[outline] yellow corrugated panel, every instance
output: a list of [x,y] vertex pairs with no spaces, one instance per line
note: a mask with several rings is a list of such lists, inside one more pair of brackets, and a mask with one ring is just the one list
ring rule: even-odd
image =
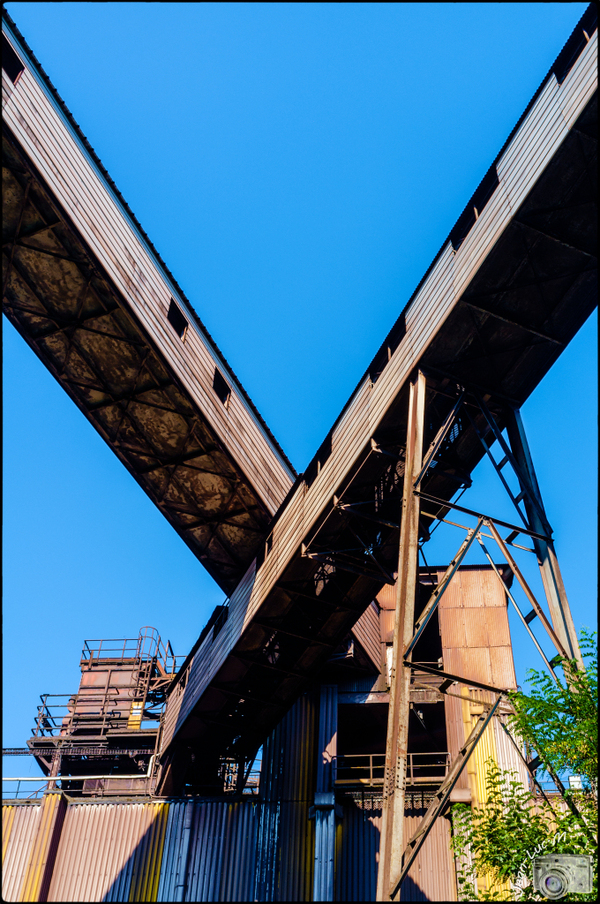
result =
[[37,833],[37,829],[42,809],[40,801],[33,803],[21,803],[7,807],[3,807],[3,828],[11,828],[3,837],[4,857],[2,871],[2,895],[4,901],[18,901],[21,891],[33,842]]
[[129,902],[156,902],[160,874],[169,806],[168,802],[145,804],[144,809],[151,812],[151,824],[137,849],[129,896]]
[[2,807],[2,862],[3,862],[8,845],[15,817],[15,807],[8,805]]
[[[486,728],[467,764],[471,790],[473,805],[484,806],[488,798],[488,792],[486,782],[486,763],[491,758],[498,765],[498,757],[493,719]],[[474,703],[466,700],[462,700],[463,714],[465,729],[465,738],[469,736],[483,710],[483,703],[486,693],[471,688],[463,688],[462,695],[481,699],[481,704]],[[509,891],[510,887],[508,881],[500,884],[494,882],[490,871],[477,876],[479,890],[490,889],[493,885],[496,890]]]
[[33,844],[24,879],[19,901],[28,902],[38,901],[45,867],[52,838],[52,832],[62,797],[62,793],[50,793],[45,795],[42,805],[41,821]]

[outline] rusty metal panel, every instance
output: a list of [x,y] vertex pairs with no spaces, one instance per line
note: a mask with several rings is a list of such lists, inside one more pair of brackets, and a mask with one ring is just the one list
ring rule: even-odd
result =
[[117,803],[71,803],[67,810],[48,898],[49,901],[124,901],[137,894],[145,900],[156,900],[157,878],[162,850],[167,804],[122,801]]
[[[401,901],[453,901],[457,899],[454,860],[450,850],[450,824],[446,818],[442,817],[436,820],[417,858],[402,885],[401,894]],[[426,812],[426,807],[405,810],[405,837],[409,840],[417,829]]]
[[[452,578],[442,596],[439,603],[439,608],[463,608],[461,581],[461,569],[459,569]],[[437,570],[437,579],[439,584],[446,570],[441,568]]]
[[7,805],[3,803],[2,812],[2,850],[3,854],[2,885],[2,896],[4,901],[18,901],[27,869],[33,843],[35,839],[42,810],[41,801],[31,802],[26,801]]
[[[445,711],[446,729],[448,750],[452,761],[456,758],[465,741],[464,725],[462,713],[462,701],[454,696],[448,696],[445,700]],[[470,788],[467,773],[464,769],[459,778],[455,787],[462,791],[466,791]]]
[[468,681],[470,679],[489,684],[491,683],[491,672],[490,651],[488,647],[481,648],[443,649],[443,658],[445,670],[455,675],[463,677]]
[[460,582],[461,603],[464,608],[477,608],[485,606],[485,602],[481,580],[479,571],[475,572],[469,570],[467,566],[459,570]]
[[500,608],[507,606],[506,586],[503,580],[492,570],[482,569],[480,572],[480,578],[484,603],[487,608],[497,607]]
[[396,585],[385,584],[376,597],[380,607],[384,610],[395,610],[396,600]]
[[381,610],[380,615],[380,638],[382,642],[390,643],[393,642],[393,636],[395,624],[395,610]]
[[507,609],[506,604],[501,607],[490,607],[485,610],[488,627],[489,643],[490,647],[511,647],[511,641]]
[[[351,798],[347,796],[344,801],[337,854],[336,901],[370,901],[375,900],[381,824],[382,798]],[[402,886],[401,901],[456,901],[456,885],[453,858],[450,849],[450,833],[448,820],[440,818],[436,822]],[[426,811],[426,806],[419,807],[411,806],[405,809],[405,835],[408,840],[417,828]]]
[[485,608],[465,608],[464,615],[466,647],[470,648],[479,648],[489,646],[490,642],[488,627],[487,612]]
[[490,648],[489,652],[490,656],[492,678],[491,682],[493,686],[501,688],[513,689],[517,687],[512,647],[508,646],[495,646]]
[[464,648],[466,644],[465,614],[463,608],[450,608],[442,605],[445,601],[443,596],[441,599],[439,615],[439,622],[443,648]]
[[[372,661],[376,669],[379,670],[381,666],[381,644],[380,629],[380,616],[375,605],[371,603],[360,618],[353,627],[352,632]],[[382,612],[381,616],[387,615],[387,613]]]

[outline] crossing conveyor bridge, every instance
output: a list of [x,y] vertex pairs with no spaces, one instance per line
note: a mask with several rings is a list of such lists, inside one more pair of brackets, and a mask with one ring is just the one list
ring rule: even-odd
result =
[[[347,635],[383,585],[394,581],[397,562],[409,384],[417,369],[427,373],[426,449],[456,403],[457,386],[471,403],[446,436],[420,489],[431,499],[450,501],[466,486],[491,437],[489,417],[502,428],[506,412],[522,405],[596,306],[597,50],[596,10],[592,4],[580,22],[483,179],[304,474],[297,476],[216,346],[125,203],[9,17],[4,13],[3,95],[4,207],[3,284],[6,315],[230,598],[215,614],[184,663],[168,699],[162,742],[163,788],[169,793],[194,780],[219,753],[241,758],[250,756]],[[423,509],[419,536],[425,541],[434,516]]]

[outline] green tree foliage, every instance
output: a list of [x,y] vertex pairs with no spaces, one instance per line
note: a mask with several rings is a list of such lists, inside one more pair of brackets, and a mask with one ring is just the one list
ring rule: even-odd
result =
[[557,683],[547,674],[532,670],[528,671],[528,679],[532,686],[531,693],[514,692],[509,696],[516,712],[511,719],[511,728],[539,757],[542,763],[556,773],[567,772],[581,775],[586,787],[597,791],[598,759],[598,719],[597,648],[594,635],[583,630],[580,643],[586,666],[586,670],[578,671],[573,661],[561,660],[565,680]]
[[550,805],[542,798],[524,788],[513,772],[501,770],[491,758],[486,765],[487,802],[479,808],[457,803],[452,809],[453,848],[458,864],[459,899],[464,900],[547,900],[533,890],[532,859],[537,855],[557,853],[592,855],[594,866],[594,892],[589,895],[570,895],[568,900],[597,900],[597,732],[597,657],[595,636],[584,632],[580,641],[587,668],[579,672],[573,663],[561,661],[564,679],[558,683],[545,674],[534,671],[527,673],[532,689],[529,695],[517,691],[511,695],[515,713],[511,721],[511,730],[539,757],[543,767],[555,774],[574,773],[582,776],[584,791],[565,793],[573,808],[559,797]]

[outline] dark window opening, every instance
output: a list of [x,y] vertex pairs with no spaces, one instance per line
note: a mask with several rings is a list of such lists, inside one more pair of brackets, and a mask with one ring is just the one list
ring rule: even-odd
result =
[[222,605],[224,606],[218,607],[220,609],[215,620],[214,626],[213,637],[213,641],[215,640],[228,618],[229,609],[228,606]]
[[184,339],[189,323],[182,313],[175,301],[171,298],[168,314],[168,320],[181,339]]
[[215,368],[213,383],[213,388],[223,405],[227,407],[231,394],[231,389],[217,368]]
[[[228,607],[225,605],[218,605],[215,608],[208,621],[202,630],[197,643],[198,648],[213,629],[213,641],[216,636],[227,619],[228,615]],[[226,613],[223,615],[223,610]]]
[[450,233],[450,239],[452,246],[455,251],[459,248],[483,210],[499,183],[498,174],[494,163],[485,175]]
[[12,82],[16,84],[25,67],[13,49],[7,38],[3,34],[2,39],[2,67]]

